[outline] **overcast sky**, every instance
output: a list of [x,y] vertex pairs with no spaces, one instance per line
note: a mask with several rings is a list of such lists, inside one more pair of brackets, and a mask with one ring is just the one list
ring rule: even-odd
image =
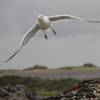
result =
[[[29,66],[36,65],[36,64],[49,66],[50,67],[57,67],[69,65],[81,65],[87,62],[90,62],[95,64],[100,65],[100,24],[98,23],[96,24],[92,24],[84,22],[72,21],[64,21],[62,22],[58,22],[53,24],[53,26],[57,33],[57,34],[56,38],[49,29],[48,31],[48,35],[50,39],[49,40],[45,40],[43,36],[42,31],[39,31],[33,39],[25,46],[23,50],[12,59],[8,64],[2,65],[0,67],[2,69],[16,68],[20,69],[25,68]],[[0,0],[0,60],[1,62],[5,60],[15,52],[19,45],[22,39],[22,37],[28,29],[30,29],[32,25],[34,25],[38,15],[41,14],[50,16],[55,15],[65,14],[69,14],[87,19],[93,19],[100,20],[100,0]]]

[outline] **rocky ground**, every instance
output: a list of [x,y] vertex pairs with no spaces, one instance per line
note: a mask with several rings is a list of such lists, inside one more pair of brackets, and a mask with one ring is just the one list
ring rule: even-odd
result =
[[100,100],[100,81],[96,80],[85,80],[83,81],[78,84],[73,85],[69,90],[65,90],[59,94],[55,96],[49,97],[42,97],[37,94],[37,92],[33,91],[32,93],[28,93],[25,89],[26,88],[22,85],[18,85],[13,87],[8,86],[2,87],[0,89],[0,100]]

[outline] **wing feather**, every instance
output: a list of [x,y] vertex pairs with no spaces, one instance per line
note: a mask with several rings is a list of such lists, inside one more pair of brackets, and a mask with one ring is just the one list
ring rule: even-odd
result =
[[27,44],[30,39],[34,36],[39,29],[38,24],[37,24],[33,27],[25,34],[21,43],[21,47]]
[[36,33],[39,29],[38,24],[37,24],[29,30],[25,35],[23,38],[23,39],[20,46],[18,50],[12,54],[12,56],[8,58],[8,59],[3,62],[3,63],[7,63],[8,62],[18,53],[19,53],[23,46],[25,46],[28,42]]
[[85,20],[85,19],[74,16],[70,15],[57,15],[55,16],[50,16],[49,19],[51,22],[63,20],[68,19],[68,20],[71,19],[77,20],[84,21],[92,23],[100,23],[100,20]]
[[84,19],[77,17],[69,15],[57,15],[55,16],[50,16],[49,19],[52,23],[52,21],[57,21],[62,20],[69,19],[82,20]]

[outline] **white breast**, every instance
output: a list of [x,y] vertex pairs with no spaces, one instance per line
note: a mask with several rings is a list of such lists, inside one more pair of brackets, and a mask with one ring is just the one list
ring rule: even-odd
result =
[[44,17],[40,20],[42,21],[38,21],[39,28],[43,30],[45,30],[49,28],[50,26],[50,22],[47,16],[42,16]]

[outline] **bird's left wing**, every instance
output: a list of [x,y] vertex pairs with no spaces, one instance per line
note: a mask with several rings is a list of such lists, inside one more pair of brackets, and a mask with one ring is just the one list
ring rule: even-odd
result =
[[3,62],[3,63],[7,63],[8,62],[21,50],[23,46],[25,46],[28,42],[35,34],[39,29],[38,24],[37,24],[31,28],[28,32],[26,32],[25,36],[24,36],[22,41],[19,47],[19,48],[13,55]]
[[68,19],[83,20],[82,18],[77,17],[70,15],[56,15],[54,16],[49,16],[49,20],[52,22],[53,21],[58,21]]
[[83,21],[94,23],[100,23],[100,20],[86,20],[82,18],[70,15],[56,15],[54,16],[49,16],[49,19],[51,22],[64,20],[66,19],[70,20],[70,19]]

